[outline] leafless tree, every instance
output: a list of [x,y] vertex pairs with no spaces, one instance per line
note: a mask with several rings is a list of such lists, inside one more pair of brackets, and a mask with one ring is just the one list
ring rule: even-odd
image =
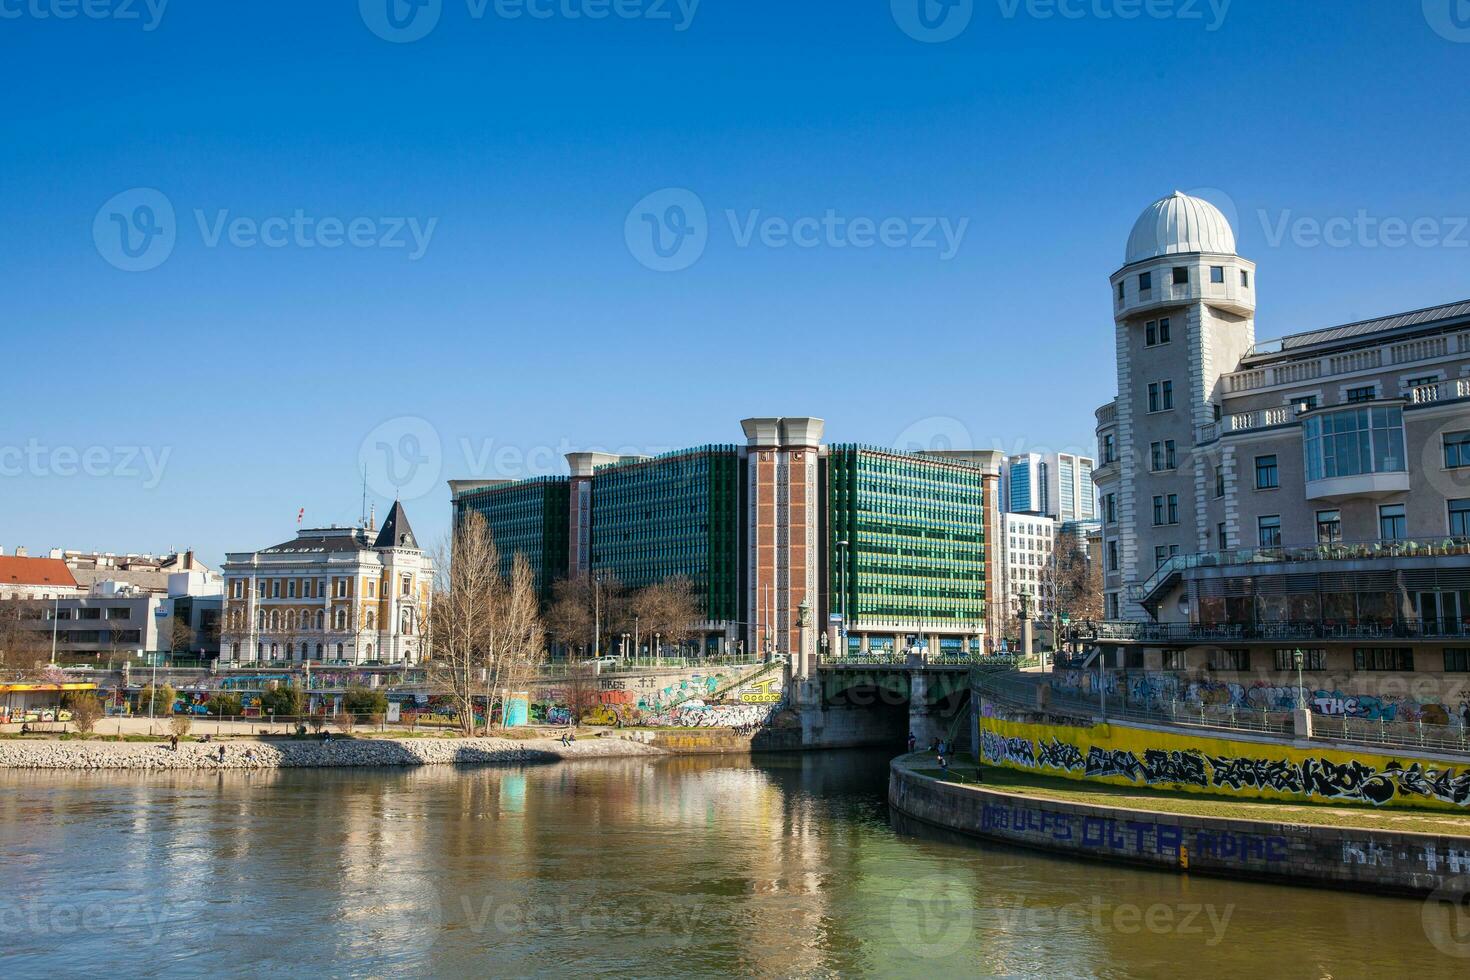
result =
[[606,638],[612,634],[628,631],[632,620],[627,593],[616,576],[604,574],[597,578],[586,575],[560,580],[554,584],[552,601],[546,613],[546,624],[552,639],[572,649],[585,648],[592,653],[594,627],[599,635],[596,645],[599,650],[607,650]]
[[1043,586],[1051,595],[1054,632],[1059,647],[1063,635],[1062,624],[1064,618],[1074,623],[1101,618],[1103,605],[1101,568],[1090,558],[1085,539],[1080,534],[1058,533],[1049,561],[1042,571]]
[[637,614],[641,630],[644,635],[658,635],[662,641],[680,645],[695,634],[695,627],[702,618],[698,597],[691,580],[679,575],[648,586],[636,592],[630,601],[631,610]]
[[45,619],[46,603],[21,599],[0,601],[0,666],[9,671],[33,673],[49,662],[51,634]]

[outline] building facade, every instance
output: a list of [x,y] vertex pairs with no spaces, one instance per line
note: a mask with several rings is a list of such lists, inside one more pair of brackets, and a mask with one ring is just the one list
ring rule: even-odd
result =
[[1092,458],[1070,453],[1024,453],[1008,456],[1004,469],[1003,507],[1006,512],[1049,516],[1059,523],[1090,521],[1096,518],[1096,490],[1093,479],[1094,462]]
[[[680,576],[691,579],[703,608],[701,649],[766,656],[816,654],[819,648],[981,650],[986,630],[985,601],[996,589],[996,571],[986,552],[998,521],[999,453],[976,451],[913,453],[823,443],[824,421],[807,416],[744,419],[745,444],[702,446],[650,458],[575,452],[568,455],[566,546],[561,576],[605,573],[634,588]],[[452,480],[456,514],[482,494],[513,491]],[[501,517],[486,513],[498,541],[513,530]]]
[[415,664],[424,657],[433,574],[433,562],[420,548],[401,504],[396,502],[381,527],[316,528],[300,530],[294,539],[256,552],[230,553],[224,565],[225,609],[221,630],[222,663],[296,664],[308,661],[335,664]]
[[456,481],[453,494],[455,527],[459,526],[466,513],[473,511],[480,514],[494,531],[494,539],[500,555],[500,575],[509,577],[515,555],[523,556],[531,568],[539,597],[544,602],[549,599],[554,582],[564,574],[568,550],[569,518],[569,484],[565,478],[546,477],[520,481],[498,481],[492,482]]
[[1023,596],[1032,619],[1049,620],[1055,611],[1055,598],[1048,572],[1053,557],[1058,529],[1056,521],[1045,515],[1007,513],[1001,516],[1001,535],[998,547],[1000,554],[1002,577],[1001,594],[1004,598],[1003,615],[1012,620],[1020,616]]
[[1149,206],[1130,236],[1126,265],[1112,276],[1119,397],[1097,411],[1107,616],[1139,625],[1109,627],[1137,665],[1175,670],[1256,671],[1281,669],[1302,649],[1307,671],[1459,673],[1470,649],[1470,303],[1460,303],[1290,335],[1267,344],[1255,342],[1255,265],[1235,253],[1233,231],[1209,203],[1177,194]]

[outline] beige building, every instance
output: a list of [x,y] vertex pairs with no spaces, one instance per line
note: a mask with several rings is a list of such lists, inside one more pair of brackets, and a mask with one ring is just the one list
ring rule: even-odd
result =
[[[1270,671],[1293,666],[1295,650],[1302,649],[1307,670],[1456,674],[1465,670],[1470,640],[1470,301],[1255,342],[1255,265],[1236,254],[1233,230],[1213,205],[1177,193],[1148,207],[1131,235],[1125,264],[1111,279],[1116,332],[1118,397],[1097,411],[1101,466],[1095,474],[1101,497],[1107,636],[1128,646],[1127,665],[1169,670]],[[1465,692],[1447,692],[1452,707]]]
[[256,552],[230,553],[224,565],[225,611],[221,633],[221,664],[296,664],[304,661],[358,665],[418,663],[424,655],[433,571],[432,560],[420,549],[402,506],[397,501],[381,527],[318,528],[301,530],[294,539]]

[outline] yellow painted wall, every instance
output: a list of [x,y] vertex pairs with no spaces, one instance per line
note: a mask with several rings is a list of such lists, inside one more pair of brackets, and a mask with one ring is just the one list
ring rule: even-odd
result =
[[979,721],[982,757],[992,764],[1084,781],[1092,780],[1116,785],[1143,786],[1215,795],[1304,803],[1429,808],[1470,813],[1470,764],[1460,766],[1368,751],[1319,750],[1225,738],[1189,736],[1109,724],[1088,727],[1018,722],[983,716]]

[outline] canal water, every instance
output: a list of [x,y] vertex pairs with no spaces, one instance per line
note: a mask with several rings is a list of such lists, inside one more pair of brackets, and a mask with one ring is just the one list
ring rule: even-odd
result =
[[884,805],[886,755],[845,752],[761,757],[586,761],[540,767],[198,774],[0,772],[0,977],[135,975],[506,976],[601,977],[803,976],[1290,977],[1470,977],[1470,914],[1457,923],[1446,907],[1413,900],[1188,877],[1063,859],[894,826]]

